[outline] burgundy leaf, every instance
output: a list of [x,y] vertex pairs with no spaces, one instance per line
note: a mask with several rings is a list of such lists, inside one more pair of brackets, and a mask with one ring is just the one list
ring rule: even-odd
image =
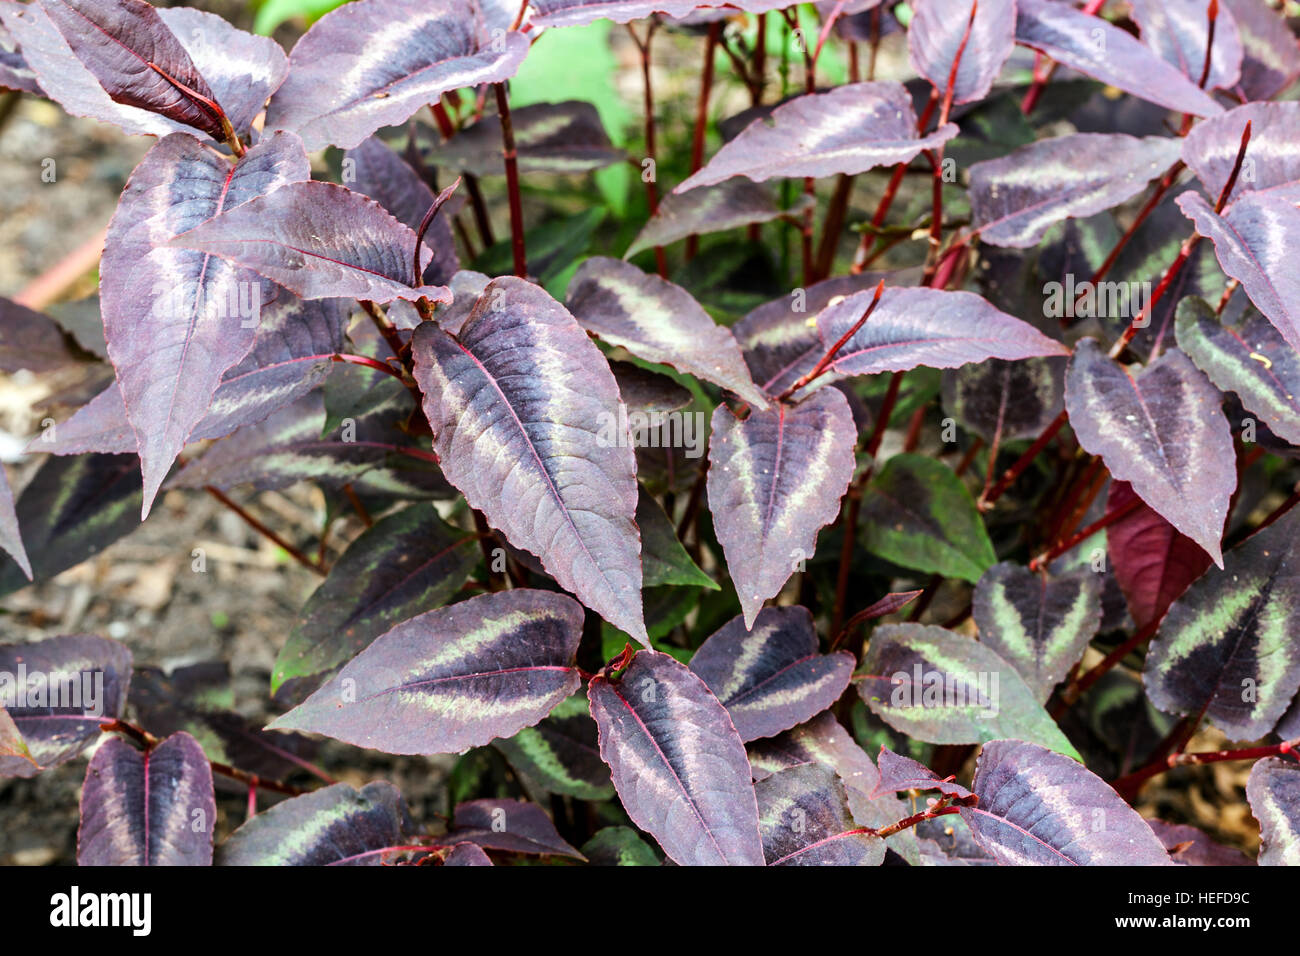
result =
[[973,787],[979,801],[977,806],[962,807],[960,813],[984,848],[1002,865],[1102,865],[1147,866],[1170,865],[1167,852],[1143,819],[1101,779],[1072,759],[1020,740],[1000,740],[985,744],[978,760]]
[[[0,22],[0,89],[30,93],[40,97],[45,95],[38,83],[35,72],[29,65],[18,47],[17,41]],[[0,4],[0,19],[22,12],[22,4],[8,0],[3,0]]]
[[455,844],[445,857],[442,866],[493,866],[491,860],[483,850],[474,843],[466,842]]
[[0,547],[14,559],[29,580],[33,578],[32,567],[23,544],[13,496],[3,465],[0,465]]
[[[520,175],[532,173],[577,174],[603,168],[626,159],[626,154],[613,146],[593,103],[577,100],[556,103],[537,103],[511,109],[511,123],[517,151],[517,168]],[[502,131],[499,116],[485,116],[430,152],[429,159],[433,165],[479,176],[504,175],[505,169],[501,146]]]
[[1016,12],[1016,0],[928,0],[919,0],[908,30],[908,53],[913,68],[944,96],[947,92],[949,77],[960,50],[960,60],[952,89],[954,105],[981,100],[986,96],[1014,47]]
[[844,783],[834,770],[822,764],[812,763],[777,772],[755,784],[765,859],[768,866],[876,866],[884,860],[885,841],[867,832],[855,822]]
[[59,325],[46,316],[8,299],[0,298],[0,371],[9,372],[25,369],[37,372],[45,372],[68,366],[78,361],[76,354],[69,346]]
[[[375,201],[412,231],[418,231],[426,214],[436,201],[433,191],[411,167],[378,138],[371,137],[345,154],[344,163],[353,181],[345,173],[344,182]],[[423,284],[447,286],[460,266],[451,225],[445,209],[442,214],[435,217],[423,241],[434,253],[423,275]]]
[[252,273],[231,266],[203,253],[170,248],[169,241],[197,224],[286,183],[310,178],[310,168],[300,140],[291,135],[272,137],[253,147],[233,168],[224,156],[181,133],[160,140],[132,174],[111,223],[101,267],[101,303],[106,339],[129,422],[135,432],[144,478],[143,514],[147,516],[157,490],[194,426],[204,417],[224,373],[247,355],[253,343],[260,309],[274,297],[274,290]]
[[[387,303],[398,299],[414,301],[424,296],[435,302],[451,302],[451,292],[444,286],[413,285],[412,266],[417,235],[372,200],[342,186],[319,182],[297,182],[224,213],[171,241],[171,247],[197,250],[224,257],[240,267],[252,270],[306,299],[345,297]],[[421,269],[427,269],[434,253],[426,246],[421,247]]]
[[[1133,18],[1140,28],[1143,41],[1157,52],[1163,60],[1173,65],[1186,77],[1199,85],[1205,64],[1208,27],[1207,0],[1131,0]],[[1220,4],[1217,13],[1209,70],[1203,89],[1229,89],[1236,85],[1240,77],[1243,51],[1235,20],[1230,9]]]
[[840,501],[854,473],[856,429],[846,398],[836,389],[824,389],[792,407],[781,403],[769,410],[753,409],[743,421],[722,404],[713,414],[706,488],[717,537],[722,546],[743,612],[745,627],[751,627],[764,601],[778,594],[794,571],[815,552],[818,531],[838,516]]
[[1182,534],[1144,502],[1130,505],[1137,496],[1126,481],[1112,481],[1107,502],[1107,513],[1130,507],[1134,509],[1110,523],[1106,530],[1108,549],[1116,577],[1137,627],[1143,628],[1162,617],[1169,607],[1212,563],[1208,554],[1190,538]]
[[944,409],[964,428],[992,443],[1037,437],[1062,410],[1065,358],[1015,360],[991,359],[981,363],[973,363],[943,374],[941,389]]
[[1222,111],[1217,103],[1175,67],[1152,55],[1151,50],[1132,36],[1101,18],[1078,11],[1068,4],[1054,0],[1017,0],[1016,41],[1086,75],[1150,102],[1196,116],[1212,116]]
[[689,197],[672,192],[661,200],[656,212],[645,224],[624,254],[625,260],[655,246],[666,246],[694,234],[712,233],[801,214],[810,204],[810,198],[803,194],[785,210],[778,205],[770,189],[743,178],[727,179],[714,186],[693,190]]
[[942,778],[916,760],[897,754],[882,745],[877,760],[880,778],[872,792],[874,796],[884,793],[899,793],[911,790],[935,790],[946,796],[962,799],[972,796],[971,791],[949,779]]
[[815,177],[859,173],[878,166],[910,161],[923,150],[935,147],[957,135],[957,127],[951,123],[923,137],[918,137],[911,97],[901,83],[865,82],[840,86],[828,92],[802,95],[779,106],[767,117],[757,119],[713,156],[707,165],[676,187],[675,193],[715,184],[740,174],[756,182],[778,177]]
[[378,866],[405,844],[404,834],[413,827],[404,801],[398,790],[386,781],[375,781],[358,791],[346,784],[336,784],[286,800],[250,818],[232,834],[218,850],[218,863],[229,866],[269,865],[288,866]]
[[78,831],[77,864],[84,866],[203,866],[212,864],[216,809],[211,768],[200,744],[188,734],[180,731],[145,753],[115,736],[96,751],[89,764],[81,798],[81,822]]
[[515,73],[529,46],[523,33],[506,31],[515,12],[503,16],[505,6],[482,6],[475,0],[446,0],[434,5],[425,0],[356,0],[324,16],[298,41],[291,53],[288,78],[272,100],[268,111],[267,130],[288,129],[298,132],[311,151],[330,145],[353,149],[379,128],[401,124],[427,104],[437,102],[443,92],[506,80]]
[[550,818],[535,804],[508,799],[487,798],[461,803],[456,808],[447,839],[472,843],[485,848],[517,853],[565,856],[585,861],[582,854],[560,836]]
[[1148,818],[1147,822],[1170,854],[1171,859],[1175,864],[1193,866],[1250,866],[1256,863],[1239,850],[1219,844],[1198,828],[1183,824],[1171,824]]
[[0,776],[30,777],[40,769],[56,766],[76,757],[101,735],[100,725],[124,714],[131,671],[131,653],[122,643],[91,635],[55,636],[35,643],[0,645],[0,702],[25,742],[29,753],[22,756],[0,756]]
[[1182,352],[1170,350],[1134,377],[1116,361],[1108,357],[1091,338],[1079,342],[1066,374],[1066,408],[1079,441],[1085,450],[1102,457],[1113,478],[1131,483],[1134,491],[1167,521],[1202,547],[1222,567],[1221,541],[1229,501],[1237,480],[1230,426],[1220,407],[1222,396]]
[[582,632],[582,608],[565,595],[526,589],[486,594],[411,618],[379,637],[299,706],[272,722],[267,729],[289,729],[322,734],[388,753],[458,753],[535,724],[581,685],[573,660]]
[[726,707],[743,741],[774,736],[807,720],[835,703],[847,687],[856,661],[846,650],[824,655],[818,653],[818,641],[811,614],[805,607],[764,608],[755,619],[753,632],[746,629],[743,618],[737,616],[709,637],[691,658],[690,669],[700,677]]
[[1300,762],[1295,761],[1293,753],[1291,758],[1273,757],[1258,761],[1252,768],[1247,785],[1247,795],[1252,812],[1260,824],[1262,846],[1258,863],[1269,866],[1300,866]]
[[1300,277],[1294,268],[1292,253],[1300,244],[1300,208],[1295,205],[1300,196],[1292,198],[1266,193],[1249,193],[1230,205],[1220,217],[1199,194],[1189,191],[1178,197],[1178,206],[1194,222],[1197,232],[1213,240],[1216,255],[1225,273],[1239,281],[1253,303],[1278,330],[1293,348],[1300,350]]
[[1300,138],[1300,102],[1249,103],[1197,124],[1183,141],[1182,158],[1198,177],[1210,196],[1219,197],[1235,167],[1246,123],[1251,124],[1251,136],[1240,174],[1228,199],[1233,201],[1252,191],[1281,191],[1280,187],[1300,188],[1300,158],[1294,146]]
[[416,378],[424,395],[424,410],[434,434],[434,446],[448,480],[516,547],[534,553],[557,582],[618,628],[643,642],[647,641],[641,603],[640,539],[634,520],[637,498],[634,455],[617,423],[618,390],[607,362],[573,317],[537,286],[515,277],[496,278],[486,289],[455,339],[433,323],[422,323],[412,341]]
[[768,399],[753,383],[737,343],[729,330],[717,325],[686,290],[658,276],[647,274],[629,263],[606,257],[587,258],[570,281],[564,304],[588,332],[647,361],[665,364],[736,393],[740,398],[759,407],[765,407]]
[[641,650],[619,677],[596,676],[587,687],[592,714],[600,730],[600,755],[610,765],[614,783],[624,808],[634,823],[652,835],[678,865],[764,865],[757,804],[744,747],[725,709],[699,678],[667,654]]
[[1246,100],[1264,100],[1272,98],[1300,77],[1300,47],[1283,14],[1260,0],[1224,0],[1224,5],[1232,12],[1244,50],[1239,89]]
[[853,616],[860,621],[865,621],[880,618],[896,612],[906,606],[922,594],[922,589],[902,592],[891,592],[874,602],[866,608]]
[[1157,178],[1179,159],[1180,142],[1177,138],[1152,136],[1139,139],[1125,134],[1078,133],[1034,142],[999,158],[976,163],[970,169],[971,222],[984,242],[1003,247],[1028,248],[1038,243],[1052,225],[1068,218],[1084,218],[1118,205],[1140,193],[1152,179]]
[[[918,288],[887,288],[867,322],[839,349],[831,366],[834,372],[847,377],[889,371],[904,371],[920,366],[951,368],[996,357],[1009,360],[1069,354],[1063,344],[1040,333],[1032,326],[1001,311],[975,293]],[[857,292],[829,306],[817,316],[817,330],[827,349],[855,326],[871,300],[872,292]]]

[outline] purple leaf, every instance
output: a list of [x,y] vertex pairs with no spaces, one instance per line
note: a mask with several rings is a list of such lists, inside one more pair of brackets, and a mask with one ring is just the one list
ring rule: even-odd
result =
[[954,371],[944,373],[942,380],[943,407],[963,427],[990,442],[1000,442],[1037,437],[1059,413],[1063,404],[1064,357],[1015,361],[996,359],[966,365]]
[[911,790],[935,790],[946,796],[962,799],[972,796],[971,791],[949,779],[942,778],[916,760],[897,754],[882,745],[877,760],[880,778],[872,793],[876,795],[887,793],[899,793]]
[[1217,103],[1177,69],[1152,54],[1151,50],[1132,36],[1101,18],[1080,12],[1066,3],[1049,0],[1017,0],[1016,41],[1086,75],[1150,102],[1196,116],[1212,116],[1222,111]]
[[491,860],[483,850],[474,843],[465,842],[454,845],[443,861],[443,866],[493,866]]
[[545,718],[536,725],[522,730],[512,738],[495,740],[493,746],[505,756],[511,767],[525,781],[526,790],[572,796],[584,800],[598,801],[612,799],[614,792],[609,770],[599,756],[597,726],[590,716],[588,701],[584,694],[577,694],[562,702]]
[[856,429],[846,398],[835,389],[824,389],[794,406],[778,404],[771,410],[755,409],[742,421],[725,405],[719,406],[712,419],[707,486],[709,506],[743,612],[746,627],[752,626],[764,601],[778,594],[793,572],[815,552],[818,531],[838,516],[840,501],[854,473]]
[[620,346],[643,360],[667,365],[731,391],[745,401],[763,408],[768,400],[753,383],[737,343],[729,330],[717,325],[686,290],[658,276],[647,274],[629,263],[606,257],[593,257],[586,260],[571,279],[564,304],[586,330],[611,345]]
[[811,763],[774,773],[755,784],[764,854],[768,866],[877,866],[884,860],[885,841],[864,831],[853,818],[845,785],[833,769],[821,764]]
[[953,87],[953,104],[960,104],[981,100],[986,96],[1014,47],[1016,11],[1014,0],[961,0],[921,0],[917,5],[907,33],[909,58],[914,69],[942,94],[946,92],[950,75],[960,48],[961,56]]
[[[19,49],[17,42],[4,26],[0,23],[0,89],[30,93],[41,98],[45,95],[40,87],[34,72]],[[7,16],[11,16],[22,11],[22,5],[4,0],[0,4],[0,20]]]
[[68,344],[61,328],[53,319],[8,299],[0,298],[0,371],[9,372],[25,369],[35,372],[47,372],[78,363],[78,357]]
[[180,732],[167,738],[151,750],[144,753],[115,736],[96,751],[89,764],[80,801],[80,825],[77,838],[77,863],[82,866],[206,866],[212,863],[216,810],[212,773],[202,747],[188,733]]
[[998,740],[985,745],[979,757],[973,787],[979,800],[978,806],[960,808],[960,812],[979,842],[1002,865],[1103,865],[1148,866],[1169,865],[1167,852],[1143,819],[1101,779],[1075,761],[1031,743],[1015,740]]
[[[1199,85],[1205,64],[1209,20],[1206,0],[1131,0],[1133,18],[1140,28],[1143,41],[1194,83]],[[1240,77],[1243,53],[1241,40],[1231,10],[1220,5],[1217,12],[1209,70],[1203,89],[1230,89],[1236,85]]]
[[[532,173],[578,174],[603,168],[627,159],[626,153],[612,145],[595,106],[590,102],[571,100],[558,103],[537,103],[511,109],[511,123],[517,150],[517,168],[520,175]],[[483,117],[431,151],[429,158],[432,165],[478,176],[504,175],[505,169],[501,146],[502,133],[499,115]]]
[[801,214],[810,204],[809,197],[802,195],[785,210],[778,205],[770,189],[744,178],[726,179],[717,185],[693,190],[690,197],[671,192],[661,200],[655,214],[647,221],[624,254],[625,260],[656,246],[667,246],[691,235],[718,232]]
[[424,395],[424,410],[434,434],[434,446],[448,480],[516,547],[534,553],[557,582],[621,630],[646,643],[641,602],[640,538],[634,520],[637,498],[634,453],[617,430],[618,390],[607,362],[573,317],[536,285],[511,277],[495,279],[486,289],[455,339],[433,323],[422,323],[412,341],[416,378]]
[[426,0],[358,0],[323,16],[297,43],[291,53],[289,76],[272,100],[268,112],[266,130],[289,129],[299,132],[310,151],[333,145],[348,149],[355,147],[378,129],[403,123],[422,108],[450,90],[503,81],[515,73],[529,46],[523,33],[505,31],[511,22],[502,16],[505,7],[481,6],[473,0],[448,0],[432,5]]
[[911,97],[900,83],[868,82],[842,85],[828,92],[800,95],[777,107],[768,117],[757,119],[721,148],[704,167],[675,188],[675,193],[715,184],[740,174],[756,182],[778,177],[823,177],[838,173],[856,174],[878,166],[910,161],[923,150],[935,147],[957,135],[957,127],[951,123],[923,137],[918,137]]
[[[1106,529],[1108,549],[1117,582],[1123,593],[1136,626],[1142,628],[1163,617],[1170,604],[1182,594],[1212,563],[1208,554],[1190,538],[1182,534],[1144,502],[1139,502],[1133,510],[1112,522]],[[1111,481],[1106,511],[1111,512],[1127,507],[1137,495],[1126,481]]]
[[[339,185],[319,182],[297,182],[222,214],[171,241],[173,248],[194,249],[229,259],[234,264],[254,271],[306,299],[354,298],[381,303],[426,297],[435,302],[451,302],[451,292],[444,286],[411,285],[416,235],[373,200]],[[421,269],[427,269],[434,253],[426,246],[421,247]]]
[[508,799],[487,798],[461,803],[456,808],[447,839],[472,843],[482,847],[516,853],[565,856],[585,861],[582,854],[560,836],[550,818],[535,804]]
[[123,644],[100,637],[82,635],[53,637],[34,643],[0,645],[0,707],[4,707],[28,748],[28,756],[0,756],[0,776],[30,777],[39,769],[53,767],[73,759],[100,736],[100,725],[124,714],[131,671],[131,654]]
[[194,426],[204,417],[224,373],[247,355],[255,339],[257,314],[274,292],[254,274],[228,265],[206,254],[168,247],[169,240],[193,226],[288,182],[309,178],[310,168],[301,143],[292,135],[272,137],[255,146],[233,167],[223,156],[186,135],[176,134],[158,142],[132,174],[110,225],[101,268],[101,305],[109,356],[114,365],[127,416],[137,440],[144,479],[143,516],[147,516],[158,489]]
[[1300,77],[1300,44],[1295,43],[1295,37],[1282,13],[1259,0],[1224,0],[1221,9],[1226,5],[1235,20],[1244,51],[1239,89],[1246,100],[1266,100],[1272,98]]
[[1249,193],[1230,205],[1222,216],[1218,215],[1199,194],[1189,191],[1178,197],[1178,206],[1194,223],[1198,233],[1211,239],[1220,265],[1229,276],[1239,280],[1250,299],[1294,349],[1300,350],[1300,278],[1294,268],[1292,253],[1300,244],[1300,210],[1292,199],[1266,193]]
[[743,741],[774,736],[807,720],[835,703],[847,687],[856,661],[846,650],[824,655],[818,653],[818,641],[810,612],[804,607],[765,608],[756,617],[753,632],[747,631],[742,617],[736,617],[710,636],[692,656],[689,667],[725,705]]
[[1171,824],[1155,819],[1146,819],[1148,824],[1166,848],[1173,862],[1180,865],[1197,866],[1252,866],[1256,863],[1239,850],[1219,844],[1198,828],[1183,824]]
[[1151,703],[1166,714],[1202,714],[1233,740],[1256,740],[1273,730],[1300,689],[1300,648],[1294,640],[1296,596],[1300,587],[1300,513],[1292,512],[1255,534],[1227,554],[1222,571],[1208,570],[1171,605],[1147,654],[1142,677]]
[[405,802],[396,788],[386,781],[375,781],[358,791],[346,784],[336,784],[286,800],[252,817],[235,831],[218,850],[218,864],[230,866],[269,865],[288,866],[378,866],[405,844],[404,834],[412,828]]
[[13,775],[13,768],[25,765],[29,765],[33,772],[43,769],[33,758],[15,723],[4,708],[0,706],[0,775]]
[[1177,138],[1152,136],[1139,139],[1125,134],[1077,133],[1034,142],[997,159],[976,163],[970,167],[971,226],[978,231],[982,241],[1002,247],[1027,248],[1036,245],[1052,225],[1065,219],[1087,217],[1118,205],[1140,193],[1152,179],[1157,178],[1178,160],[1181,144]]
[[216,96],[178,39],[146,0],[40,0],[44,10],[67,41],[75,55],[95,77],[114,102],[155,112],[169,119],[204,132],[218,141],[225,139],[221,112]]
[[525,589],[486,594],[409,619],[379,637],[302,704],[271,723],[268,729],[287,729],[318,733],[383,752],[412,754],[457,753],[535,724],[581,685],[573,660],[582,632],[582,609],[566,595]]
[[1300,183],[1300,158],[1294,146],[1300,138],[1300,102],[1247,104],[1197,124],[1183,141],[1182,158],[1197,176],[1210,196],[1219,197],[1235,166],[1245,126],[1250,123],[1251,135],[1241,172],[1228,199],[1230,203],[1253,191],[1283,191],[1278,187],[1290,187],[1294,190]]
[[634,823],[652,835],[678,865],[764,865],[757,804],[744,747],[725,709],[699,678],[667,654],[641,650],[619,677],[596,676],[587,687],[592,714],[600,730],[600,755],[609,765],[621,802]]
[[[355,180],[350,184],[356,191],[375,200],[403,224],[413,231],[418,231],[426,214],[436,201],[433,191],[413,169],[378,138],[371,137],[345,155],[344,162],[351,160],[350,171]],[[436,216],[423,241],[434,253],[423,275],[423,284],[446,286],[460,267],[451,226],[445,208],[443,214]]]
[[[839,350],[831,366],[834,372],[844,376],[868,375],[886,371],[905,371],[920,366],[951,368],[996,357],[1009,360],[1069,354],[1063,344],[1040,333],[1032,326],[1001,311],[975,293],[917,288],[886,288],[870,318]],[[872,292],[855,293],[825,308],[817,317],[817,330],[826,348],[839,340],[861,317],[871,300]]]
[[1114,479],[1129,482],[1140,497],[1178,530],[1194,540],[1222,567],[1220,542],[1229,502],[1237,480],[1230,425],[1220,409],[1221,395],[1183,353],[1171,349],[1135,377],[1101,350],[1094,339],[1080,341],[1066,373],[1066,409],[1081,446],[1088,452],[1101,456]]
[[1258,761],[1252,768],[1247,784],[1247,795],[1251,810],[1260,824],[1262,847],[1258,863],[1268,866],[1300,866],[1300,765],[1293,756],[1289,758],[1273,757]]
[[13,558],[29,580],[33,578],[32,566],[24,547],[12,492],[3,465],[0,465],[0,547]]
[[[789,6],[788,0],[708,0],[702,3],[697,0],[537,0],[531,4],[533,12],[529,22],[538,27],[583,26],[599,19],[608,19],[620,24],[658,14],[680,20],[697,11],[701,14],[714,14],[725,17],[734,16],[737,9],[752,13],[763,13]],[[701,10],[705,7],[721,9]]]
[[1003,562],[987,570],[976,585],[971,611],[982,643],[1016,668],[1042,704],[1046,702],[1055,687],[1080,660],[1101,623],[1102,615],[1098,577],[1092,570],[1083,569],[1049,578],[1012,562]]
[[985,742],[1015,733],[1072,756],[1078,755],[1015,669],[987,647],[972,638],[940,627],[910,623],[878,626],[872,635],[860,674],[854,678],[859,693],[870,709],[896,730],[924,742],[948,744]]

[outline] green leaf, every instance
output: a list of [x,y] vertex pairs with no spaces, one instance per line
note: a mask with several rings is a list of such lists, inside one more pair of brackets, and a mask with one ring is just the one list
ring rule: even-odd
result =
[[984,572],[997,561],[994,550],[971,494],[947,465],[918,454],[901,454],[891,458],[870,487],[863,501],[864,545],[871,553],[904,567],[976,583]]
[[619,866],[660,866],[661,862],[652,847],[641,838],[633,828],[622,826],[604,827],[582,846],[581,851],[592,865]]
[[[528,272],[547,286],[566,269],[575,265],[576,260],[586,251],[596,228],[606,216],[606,210],[597,207],[587,209],[573,216],[551,220],[526,231],[525,238]],[[472,268],[491,276],[509,275],[513,272],[511,242],[508,237],[499,241],[479,255]]]
[[681,543],[669,518],[657,501],[642,488],[636,512],[636,522],[641,531],[642,549],[643,587],[668,585],[697,586],[719,591],[720,586],[699,568]]
[[342,4],[347,0],[266,0],[258,10],[254,25],[255,33],[269,37],[282,23],[300,16],[308,25]]
[[584,694],[577,694],[562,702],[536,726],[526,728],[510,738],[495,741],[494,746],[501,751],[515,771],[548,793],[567,795],[584,800],[606,800],[615,796],[609,770],[599,757],[597,728],[589,713],[589,705]]

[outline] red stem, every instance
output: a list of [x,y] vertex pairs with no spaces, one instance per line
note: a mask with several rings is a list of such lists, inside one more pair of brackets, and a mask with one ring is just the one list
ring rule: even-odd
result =
[[211,495],[242,518],[250,527],[274,543],[305,567],[323,576],[327,574],[326,569],[261,522],[217,488],[209,485],[205,488]]
[[[694,129],[693,134],[690,171],[692,175],[702,167],[705,147],[709,104],[714,76],[714,63],[719,36],[723,25],[720,20],[710,25],[706,40],[704,61]],[[698,236],[694,234],[687,237],[684,254],[687,261],[693,258],[698,248]]]
[[502,82],[493,85],[501,124],[503,152],[508,194],[511,231],[511,242],[514,273],[518,278],[527,278],[524,229],[517,162],[517,150],[509,108],[507,86]]

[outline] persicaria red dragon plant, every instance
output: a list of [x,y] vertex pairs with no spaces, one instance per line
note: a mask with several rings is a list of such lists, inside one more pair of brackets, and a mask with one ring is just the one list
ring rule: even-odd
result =
[[[1207,762],[1239,761],[1265,864],[1300,864],[1300,354],[1300,46],[1288,8],[1267,0],[823,0],[354,0],[319,18],[289,53],[208,13],[129,0],[1,0],[0,85],[156,141],[130,176],[104,240],[97,296],[103,343],[35,310],[53,300],[0,301],[0,365],[40,377],[78,367],[112,382],[32,438],[20,495],[0,480],[0,594],[49,580],[134,530],[167,488],[210,493],[322,578],[283,640],[267,685],[269,724],[213,702],[236,660],[163,672],[103,635],[62,635],[0,646],[0,774],[52,773],[97,743],[85,774],[76,858],[88,864],[488,864],[520,861],[703,865],[1198,864],[1254,861],[1192,826],[1152,818],[1143,785]],[[639,143],[583,101],[510,103],[522,64],[602,20],[625,26],[645,112]],[[395,755],[457,754],[442,818],[409,807],[391,782],[335,783],[323,768],[359,756],[344,745]],[[249,494],[311,481],[357,533],[332,544],[254,514]],[[704,57],[684,123],[655,114],[655,52]]]

